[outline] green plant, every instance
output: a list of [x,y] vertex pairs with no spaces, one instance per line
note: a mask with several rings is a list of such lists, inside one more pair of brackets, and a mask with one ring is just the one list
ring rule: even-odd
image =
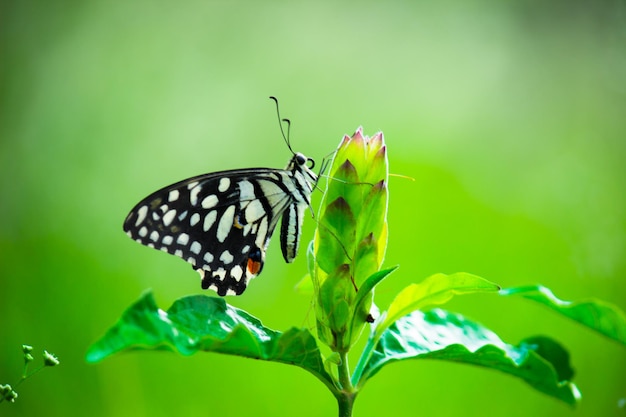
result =
[[31,353],[33,348],[29,345],[24,344],[22,347],[24,361],[24,365],[22,375],[19,381],[13,386],[9,384],[0,385],[0,402],[6,401],[14,403],[18,396],[16,388],[28,378],[32,376],[46,367],[51,367],[59,365],[59,360],[55,355],[44,350],[43,355],[43,362],[41,366],[29,373],[28,368],[30,364],[34,359]]
[[[312,288],[316,320],[316,333],[297,327],[282,332],[267,328],[255,317],[226,303],[222,298],[194,295],[177,300],[166,313],[158,308],[151,293],[146,293],[124,313],[118,323],[88,350],[88,362],[97,362],[116,352],[131,349],[171,349],[187,356],[200,351],[222,353],[295,365],[310,372],[326,385],[337,400],[340,416],[350,416],[355,399],[367,381],[389,363],[411,359],[438,359],[472,364],[499,370],[522,379],[539,391],[572,405],[579,400],[580,394],[572,379],[573,374],[567,351],[555,340],[542,336],[531,337],[516,346],[505,343],[493,332],[463,316],[437,308],[458,294],[487,293],[524,297],[537,301],[626,345],[626,318],[617,307],[595,300],[575,303],[560,300],[544,287],[524,287],[501,290],[498,285],[469,273],[436,274],[403,289],[380,314],[374,302],[374,289],[398,267],[381,269],[387,242],[388,169],[386,149],[382,133],[368,139],[359,128],[352,137],[344,137],[334,157],[321,205],[315,237],[307,249],[309,275],[306,282]],[[348,362],[348,354],[365,330],[367,341],[353,369]]]

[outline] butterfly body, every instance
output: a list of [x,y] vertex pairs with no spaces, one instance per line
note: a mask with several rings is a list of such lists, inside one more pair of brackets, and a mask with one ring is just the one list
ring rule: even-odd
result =
[[248,282],[262,271],[267,247],[278,220],[282,218],[280,238],[283,255],[286,262],[292,262],[297,254],[304,211],[310,206],[310,197],[318,177],[306,163],[312,160],[296,152],[285,169],[257,168],[223,171],[196,176],[176,183],[156,191],[138,203],[129,214],[124,223],[124,231],[133,239],[142,244],[177,256],[188,262],[201,276],[203,289],[213,289],[220,295],[240,295],[247,288]]

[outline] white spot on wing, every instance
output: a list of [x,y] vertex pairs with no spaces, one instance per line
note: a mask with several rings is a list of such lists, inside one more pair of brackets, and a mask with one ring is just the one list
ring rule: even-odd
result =
[[137,227],[145,220],[148,210],[148,206],[144,205],[137,211],[137,218],[135,223],[135,227]]
[[206,197],[205,197],[202,202],[201,204],[203,208],[208,209],[215,207],[219,201],[216,195],[210,195]]
[[238,185],[240,192],[240,200],[243,201],[247,201],[252,200],[256,198],[253,185],[249,181],[243,180],[238,183]]
[[151,232],[150,237],[151,240],[156,242],[159,238],[159,233],[155,230]]
[[224,264],[228,264],[232,263],[234,258],[232,254],[227,250],[226,250],[221,254],[220,259]]
[[230,270],[230,274],[235,280],[235,281],[239,282],[243,274],[243,268],[242,270],[241,266],[237,265]]
[[187,210],[183,211],[179,216],[178,215],[179,221],[183,221],[186,217],[188,215],[188,211]]
[[204,220],[203,227],[203,231],[207,232],[215,222],[217,217],[217,212],[215,211],[211,211],[210,213],[206,215]]
[[139,229],[138,234],[141,237],[146,237],[148,232],[147,228],[144,226]]
[[173,210],[173,209],[169,211],[163,216],[163,223],[166,227],[170,225],[172,222],[176,214],[176,210]]
[[171,245],[173,241],[173,237],[171,235],[167,235],[162,238],[162,244],[165,245]]
[[220,179],[218,187],[218,191],[223,192],[227,191],[230,186],[230,179],[226,177]]
[[178,249],[177,249],[174,254],[177,256],[182,258],[183,257],[183,253],[182,250]]
[[219,268],[213,272],[213,276],[218,278],[219,281],[223,281],[225,276],[226,272],[224,268],[221,267]]
[[198,193],[200,192],[201,188],[199,185],[191,189],[190,194],[190,201],[191,205],[196,206],[198,202]]
[[176,242],[181,245],[187,245],[187,244],[189,240],[189,235],[185,233],[181,233],[178,237]]
[[179,197],[180,192],[176,189],[175,189],[171,191],[170,191],[168,196],[168,200],[169,202],[176,201]]
[[263,218],[259,224],[258,231],[258,232],[255,243],[260,248],[264,248],[265,246],[265,241],[268,229],[268,225],[267,218]]
[[187,186],[188,189],[190,190],[198,185],[198,181],[194,181],[194,182],[189,183]]
[[199,242],[195,241],[193,241],[190,247],[190,251],[196,254],[199,254],[201,250],[201,245]]
[[219,242],[224,242],[229,233],[233,226],[234,216],[235,210],[235,206],[231,205],[223,213],[218,225],[216,236]]
[[262,204],[261,204],[260,200],[252,200],[247,206],[245,210],[245,217],[246,223],[253,223],[255,222],[266,214]]
[[192,226],[196,225],[199,221],[200,220],[200,216],[199,213],[194,213],[190,218],[190,225]]
[[203,258],[205,262],[209,264],[213,262],[214,258],[214,257],[211,253],[207,252],[208,253],[205,253]]

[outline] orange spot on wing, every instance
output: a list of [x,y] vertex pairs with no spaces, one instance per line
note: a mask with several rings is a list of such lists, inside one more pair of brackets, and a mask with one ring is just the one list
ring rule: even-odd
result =
[[247,269],[249,273],[253,275],[257,275],[260,271],[262,266],[262,263],[258,261],[254,261],[254,260],[249,258],[247,264]]

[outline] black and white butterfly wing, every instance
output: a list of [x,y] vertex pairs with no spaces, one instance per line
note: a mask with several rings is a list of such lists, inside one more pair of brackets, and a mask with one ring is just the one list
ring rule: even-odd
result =
[[263,267],[266,249],[279,219],[284,215],[281,230],[281,244],[285,260],[291,263],[297,252],[303,210],[310,205],[310,195],[317,176],[306,167],[306,158],[296,153],[285,170],[261,168],[225,171],[201,175],[178,182],[155,192],[138,203],[129,214],[124,223],[124,229],[130,237],[140,243],[175,255],[190,263],[201,276],[202,288],[215,290],[219,295],[240,295],[246,288],[250,280],[259,274]]

